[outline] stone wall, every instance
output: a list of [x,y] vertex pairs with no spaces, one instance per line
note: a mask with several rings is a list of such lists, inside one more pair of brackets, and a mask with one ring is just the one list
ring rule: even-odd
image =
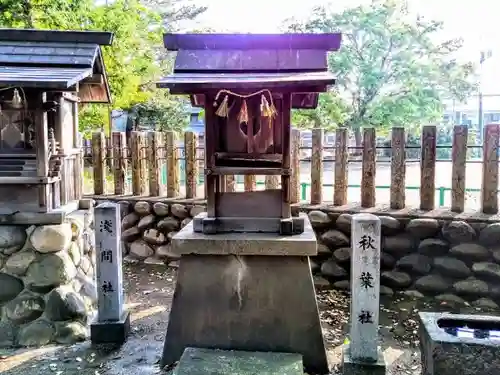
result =
[[205,207],[202,205],[169,204],[161,202],[152,202],[142,201],[134,202],[120,201],[122,220],[122,228],[123,250],[126,262],[132,262],[143,261],[148,264],[168,264],[175,265],[179,257],[172,253],[170,246],[170,240],[179,230],[190,222],[194,216],[205,211]]
[[[406,216],[400,212],[398,218],[372,209],[382,220],[381,293],[388,295],[401,291],[414,297],[431,296],[441,301],[460,303],[466,302],[485,307],[494,307],[500,303],[500,224],[490,218],[485,220],[447,217],[440,212],[437,218],[432,218],[432,213],[419,213]],[[137,201],[133,202],[121,201],[124,249],[127,261],[144,261],[148,263],[173,263],[178,257],[171,251],[169,243],[172,236],[198,213],[204,211],[203,202],[183,203]],[[337,208],[335,212],[306,206],[294,209],[307,211],[318,238],[318,256],[311,258],[311,266],[317,287],[331,287],[347,291],[350,287],[350,245],[351,215]]]
[[88,318],[95,306],[97,298],[95,284],[93,280],[95,259],[93,247],[92,216],[91,211],[79,210],[67,215],[62,224],[42,225],[0,225],[0,346],[40,346],[52,343],[68,344],[86,339]]

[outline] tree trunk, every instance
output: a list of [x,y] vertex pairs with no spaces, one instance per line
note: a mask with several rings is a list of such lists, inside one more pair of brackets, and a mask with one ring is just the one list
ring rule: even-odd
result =
[[[361,128],[359,127],[353,128],[355,140],[355,146],[358,147],[362,147],[362,139]],[[356,149],[353,154],[357,156],[362,154],[362,149]]]

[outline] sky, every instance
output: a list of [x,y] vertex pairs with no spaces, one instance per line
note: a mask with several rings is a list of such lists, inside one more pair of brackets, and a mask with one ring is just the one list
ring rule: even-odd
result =
[[[497,31],[495,27],[499,17],[500,5],[500,0],[408,0],[408,5],[410,12],[417,12],[421,15],[444,22],[443,37],[460,37],[464,39],[464,47],[459,58],[478,61],[481,49],[492,49],[493,55],[483,66],[482,80],[484,93],[500,93],[500,69],[496,69],[500,63],[500,44],[495,36]],[[315,6],[329,4],[340,11],[345,8],[371,2],[371,0],[336,0],[334,2],[323,0],[197,0],[201,4],[206,5],[210,8],[200,19],[200,24],[230,32],[238,32],[269,33],[278,32],[282,22],[289,17],[303,17]]]

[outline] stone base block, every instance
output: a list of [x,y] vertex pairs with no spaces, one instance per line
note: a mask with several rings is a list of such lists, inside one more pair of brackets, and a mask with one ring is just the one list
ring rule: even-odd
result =
[[118,321],[114,322],[98,322],[96,317],[92,323],[90,327],[91,335],[91,342],[94,344],[99,344],[112,343],[121,344],[126,341],[130,331],[130,311],[126,311],[122,314],[122,318]]
[[[208,219],[207,225],[213,227],[214,220],[232,225],[236,224],[231,220],[246,220],[245,218],[237,218],[217,219],[206,218],[204,213],[198,215],[178,233],[172,238],[172,247],[174,252],[181,255],[190,254],[215,255],[227,255],[231,254],[240,255],[265,255],[296,256],[313,256],[317,255],[317,248],[316,235],[306,214],[301,214],[299,218],[292,218],[302,220],[304,224],[304,230],[302,234],[286,235],[280,235],[279,232],[281,223],[281,219],[276,219],[276,233],[251,232],[247,233],[228,233],[206,234],[195,230],[195,225],[199,226],[198,230],[202,230]],[[253,218],[247,220],[259,220]]]
[[174,372],[175,375],[205,375],[209,374],[226,375],[252,375],[256,374],[279,375],[303,375],[303,369],[302,358],[299,354],[285,353],[266,353],[258,352],[228,351],[194,348],[186,348]]
[[175,292],[173,298],[161,364],[165,366],[177,362],[187,347],[258,352],[270,352],[297,353],[301,355],[307,372],[317,374],[327,374],[329,370],[319,317],[315,293],[308,257],[295,257],[196,255],[183,255],[180,261]]
[[288,219],[259,217],[226,217],[208,218],[206,212],[196,216],[193,220],[193,231],[206,234],[227,233],[278,233],[282,235],[297,235],[304,232],[305,213],[297,217],[292,217]]
[[500,342],[494,337],[500,329],[500,316],[488,316],[444,313],[419,313],[420,325],[420,345],[422,369],[422,375],[491,375],[500,374]]
[[378,347],[378,358],[377,362],[366,362],[358,360],[351,358],[349,349],[351,345],[344,345],[343,349],[343,353],[342,370],[343,375],[386,375],[386,363],[383,351]]

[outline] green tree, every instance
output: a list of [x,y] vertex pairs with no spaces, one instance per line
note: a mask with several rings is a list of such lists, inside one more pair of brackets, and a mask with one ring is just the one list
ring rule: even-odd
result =
[[309,129],[310,128],[322,128],[328,130],[332,130],[336,128],[338,124],[342,124],[344,122],[347,109],[343,101],[335,92],[319,93],[318,106],[314,109],[298,109],[292,111],[292,123],[294,127]]
[[299,23],[292,20],[287,25],[290,30],[314,32],[342,32],[342,43],[340,51],[330,54],[329,67],[337,76],[337,82],[347,109],[344,124],[354,131],[357,145],[361,144],[361,126],[389,127],[397,125],[411,127],[439,119],[442,114],[444,100],[449,99],[464,100],[476,87],[473,77],[473,65],[460,63],[454,58],[455,54],[462,46],[462,41],[457,39],[438,41],[439,33],[442,29],[442,23],[408,15],[403,1],[393,0],[374,0],[371,5],[352,8],[339,13],[333,13],[324,7],[316,7],[306,22]]

